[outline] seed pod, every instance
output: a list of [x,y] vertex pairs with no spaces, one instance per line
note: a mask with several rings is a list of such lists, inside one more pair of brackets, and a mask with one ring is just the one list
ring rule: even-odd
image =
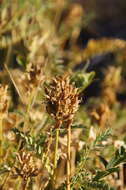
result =
[[70,79],[68,75],[63,75],[65,76],[60,76],[53,79],[48,88],[45,88],[46,98],[47,103],[46,108],[48,113],[57,120],[61,120],[62,122],[70,120],[72,120],[76,111],[78,110],[79,102],[80,102],[79,97],[78,89],[76,88],[71,84],[70,83]]
[[35,164],[34,161],[33,156],[31,154],[24,151],[23,151],[19,154],[17,154],[17,166],[15,166],[15,171],[17,176],[21,176],[25,182],[26,181],[27,181],[29,177],[37,176],[38,174],[38,169]]

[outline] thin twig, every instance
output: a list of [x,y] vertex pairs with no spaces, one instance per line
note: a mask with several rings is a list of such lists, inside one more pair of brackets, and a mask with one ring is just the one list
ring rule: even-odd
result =
[[6,70],[9,75],[12,82],[20,98],[23,103],[24,103],[23,98],[18,87],[17,86],[13,77],[10,71],[9,70],[7,65],[5,63],[4,66]]

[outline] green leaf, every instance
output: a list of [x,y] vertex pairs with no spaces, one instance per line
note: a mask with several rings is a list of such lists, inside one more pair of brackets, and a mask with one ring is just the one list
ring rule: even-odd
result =
[[9,166],[5,165],[1,167],[0,170],[0,175],[4,173],[9,172],[11,169]]
[[95,72],[85,73],[81,72],[78,72],[71,78],[71,82],[75,84],[75,85],[79,90],[79,92],[81,92],[91,84],[94,78],[95,74]]
[[113,167],[117,166],[122,163],[126,163],[126,153],[124,147],[120,147],[115,153],[114,157],[110,160],[107,166],[107,169],[111,167]]
[[16,59],[17,63],[25,69],[26,67],[26,62],[25,62],[23,57],[19,55],[16,57]]
[[36,139],[33,137],[27,134],[25,134],[17,129],[18,128],[14,128],[11,130],[15,133],[18,138],[22,140],[24,144],[29,150],[34,151],[35,151],[38,156],[42,154],[43,146],[44,142],[45,144],[46,136],[42,134],[38,135],[37,139]]
[[104,171],[98,171],[96,175],[93,179],[95,181],[96,181],[109,175],[112,173],[119,171],[118,170],[118,168],[110,168]]
[[89,181],[88,184],[89,187],[93,189],[104,190],[115,190],[115,189],[111,187],[103,181]]
[[72,125],[71,128],[73,129],[82,128],[80,129],[86,128],[87,128],[87,127],[81,124],[77,125]]
[[108,137],[110,137],[112,133],[112,129],[107,129],[107,130],[101,133],[97,136],[95,141],[94,142],[94,146],[98,145],[96,144],[99,143],[108,139]]

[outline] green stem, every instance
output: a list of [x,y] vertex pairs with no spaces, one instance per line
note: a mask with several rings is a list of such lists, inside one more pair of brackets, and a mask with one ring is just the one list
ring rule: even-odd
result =
[[28,104],[25,117],[24,122],[23,131],[26,132],[27,130],[27,128],[29,124],[29,113],[31,108],[33,96],[32,92],[31,95],[30,94]]
[[57,156],[58,148],[59,134],[59,129],[60,128],[56,129],[56,138],[55,149],[54,162],[54,171],[56,169],[57,165]]
[[56,176],[57,160],[58,148],[59,136],[59,132],[61,124],[61,121],[57,121],[56,124],[55,129],[56,127],[56,137],[55,146],[54,159],[54,163],[53,168],[54,166],[53,171],[53,188],[55,186]]
[[[33,99],[32,93],[29,97],[29,99],[26,112],[24,120],[23,129],[24,134],[26,132],[27,132],[28,127],[29,123],[29,112],[31,108],[32,102],[32,97]],[[18,146],[18,150],[19,152],[22,142],[22,141],[20,138]]]
[[0,165],[2,162],[3,157],[2,159],[3,156],[3,125],[2,127],[3,122],[3,118],[1,116],[0,121]]
[[67,187],[67,190],[70,190],[70,184],[71,170],[71,163],[70,165],[71,157],[71,153],[70,155],[71,149],[71,122],[68,122],[67,129],[67,185],[66,183]]
[[52,143],[52,130],[51,128],[50,133],[49,142],[47,146],[47,150],[44,156],[42,154],[42,160],[43,168],[44,168],[48,160],[49,153],[50,151],[50,147]]

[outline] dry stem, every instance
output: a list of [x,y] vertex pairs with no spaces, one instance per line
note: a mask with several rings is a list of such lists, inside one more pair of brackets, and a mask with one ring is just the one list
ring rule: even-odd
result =
[[0,163],[2,163],[3,151],[3,146],[2,148],[3,142],[3,129],[2,125],[3,121],[2,123],[3,119],[1,116],[0,121]]
[[55,149],[54,162],[54,171],[56,169],[57,165],[57,156],[58,148],[59,134],[59,128],[57,128],[56,131],[56,138]]
[[53,188],[55,185],[56,175],[57,161],[58,148],[59,134],[59,130],[61,125],[61,121],[57,121],[56,124],[56,138],[55,147],[54,160],[54,164],[53,177]]
[[26,190],[27,182],[26,180],[22,179],[22,190]]
[[68,122],[67,131],[67,190],[70,190],[70,184],[71,170],[71,166],[70,162],[71,156],[70,151],[71,147],[70,149],[71,143],[71,122]]
[[23,103],[24,103],[22,95],[14,79],[12,74],[8,68],[8,67],[5,63],[4,66],[7,72],[8,73],[11,80],[20,98],[22,102]]

